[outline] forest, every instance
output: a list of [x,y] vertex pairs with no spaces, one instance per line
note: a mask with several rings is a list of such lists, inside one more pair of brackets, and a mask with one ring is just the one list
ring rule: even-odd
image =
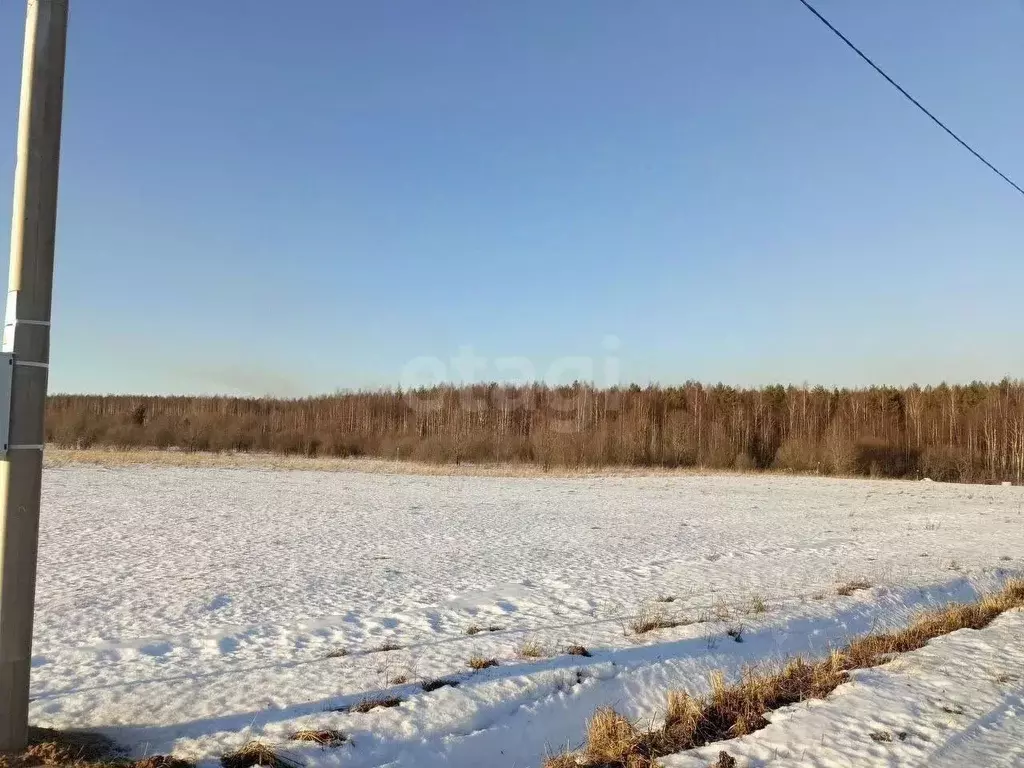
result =
[[1024,382],[1006,379],[999,383],[846,389],[775,386],[747,389],[690,382],[680,386],[598,388],[582,383],[562,387],[489,384],[345,393],[297,399],[180,396],[52,395],[48,401],[46,429],[48,444],[69,448],[150,448],[201,451],[267,452],[313,456],[375,457],[445,463],[515,462],[541,464],[544,468],[615,466],[725,468],[975,482],[1024,481]]

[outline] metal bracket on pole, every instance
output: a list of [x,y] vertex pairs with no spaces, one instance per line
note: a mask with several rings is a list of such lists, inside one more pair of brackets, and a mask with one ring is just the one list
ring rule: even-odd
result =
[[12,393],[12,382],[14,366],[14,354],[9,352],[0,352],[0,458],[5,459],[9,449],[10,433],[10,424]]

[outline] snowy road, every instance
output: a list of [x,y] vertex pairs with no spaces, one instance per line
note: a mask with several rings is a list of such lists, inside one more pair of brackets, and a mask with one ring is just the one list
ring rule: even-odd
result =
[[[921,606],[966,599],[1024,566],[1024,494],[1020,488],[758,476],[701,476],[563,479],[410,476],[367,473],[73,466],[46,470],[34,655],[32,721],[40,726],[101,728],[139,752],[170,752],[206,760],[257,735],[282,743],[299,727],[339,728],[353,740],[335,751],[289,745],[290,754],[310,763],[347,766],[536,765],[548,749],[580,742],[585,718],[599,705],[612,703],[628,715],[656,716],[668,687],[702,687],[709,671],[799,652],[820,653],[854,633],[905,622]],[[633,616],[654,611],[691,624],[635,636],[627,629]],[[332,711],[384,692],[406,699],[400,706],[362,714]],[[950,750],[983,749],[986,720]],[[547,649],[551,658],[523,659],[516,654],[526,640]],[[462,684],[424,693],[420,680],[446,676]],[[841,598],[836,586],[860,578],[874,586]],[[469,657],[496,658],[501,666],[470,674]],[[592,659],[559,654],[569,642],[587,646]],[[1003,718],[1018,713],[1019,699],[1008,693]],[[746,643],[733,643],[724,632],[741,625]],[[385,641],[401,648],[374,653]],[[498,630],[468,635],[473,626]]]

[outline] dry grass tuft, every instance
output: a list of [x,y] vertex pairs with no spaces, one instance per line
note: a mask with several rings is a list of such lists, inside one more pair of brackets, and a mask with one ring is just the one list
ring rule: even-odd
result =
[[251,768],[255,766],[266,766],[270,768],[300,768],[300,764],[279,754],[269,745],[260,741],[250,741],[234,752],[223,755],[220,761],[223,768]]
[[567,646],[565,651],[567,655],[579,656],[582,657],[591,657],[592,655],[590,651],[584,646],[577,644],[572,644]]
[[767,603],[763,596],[759,595],[755,595],[751,597],[747,612],[752,615],[759,615],[767,612]]
[[44,765],[55,765],[79,763],[93,763],[113,760],[122,753],[112,741],[101,735],[85,732],[63,731],[39,728],[30,728],[29,744],[25,752],[26,757],[37,759]]
[[326,748],[340,746],[348,740],[344,734],[337,730],[327,729],[316,730],[312,729],[307,729],[295,732],[290,736],[290,740],[296,741],[313,743]]
[[734,608],[727,603],[724,599],[713,599],[711,611],[711,616],[715,621],[724,622],[729,621],[733,618]]
[[667,629],[686,625],[690,623],[678,617],[671,616],[658,606],[647,606],[635,617],[628,622],[627,627],[634,635],[639,635],[660,629]]
[[536,659],[543,658],[550,655],[545,647],[538,641],[534,639],[530,639],[522,642],[516,649],[516,653],[520,658],[529,659]]
[[27,748],[19,753],[0,754],[0,767],[5,768],[19,768],[31,766],[78,766],[82,768],[118,765],[131,765],[122,759],[123,751],[112,741],[98,734],[30,727]]
[[[737,682],[728,683],[720,672],[711,676],[709,693],[698,698],[679,691],[669,693],[665,721],[660,728],[643,732],[612,709],[598,709],[588,726],[587,742],[581,754],[572,758],[576,765],[592,768],[650,768],[659,757],[751,733],[767,726],[766,713],[804,700],[824,698],[846,680],[851,670],[876,666],[890,660],[894,655],[921,648],[931,639],[962,629],[981,629],[1005,611],[1024,607],[1024,578],[1007,583],[1002,591],[971,604],[955,604],[920,615],[910,626],[896,632],[863,636],[817,663],[797,658],[776,669],[745,669]],[[560,768],[574,763],[564,762],[564,755],[547,762],[544,768]],[[731,757],[720,754],[719,765],[735,765]]]
[[502,631],[502,627],[496,626],[482,626],[474,624],[467,628],[465,633],[470,636],[473,636],[477,634],[488,632],[495,632]]
[[331,651],[325,655],[325,659],[339,658],[343,658],[349,656],[350,652],[344,648],[340,648]]
[[719,752],[716,762],[709,767],[711,768],[734,768],[737,764],[736,759],[723,750]]
[[401,697],[393,696],[376,696],[366,698],[361,701],[347,710],[353,713],[364,714],[379,708],[391,708],[399,706],[404,701]]
[[849,596],[857,591],[870,589],[872,585],[865,580],[854,580],[840,585],[836,591],[839,596]]
[[613,709],[605,707],[597,710],[589,722],[587,728],[587,741],[583,756],[585,765],[631,766],[643,764],[631,758],[636,757],[643,738],[642,733],[629,721]]
[[489,659],[479,656],[472,656],[468,662],[468,666],[472,669],[476,671],[498,666],[499,662],[494,658]]
[[[149,757],[141,758],[133,763],[129,764],[128,768],[195,768],[195,764],[189,761],[164,755],[154,755]],[[125,766],[120,767],[125,768]]]
[[544,768],[578,768],[579,764],[575,756],[567,752],[546,758],[544,764]]
[[380,653],[401,650],[403,646],[391,640],[387,640],[379,645],[367,650],[366,653]]
[[434,679],[423,681],[421,684],[422,691],[429,692],[435,691],[444,687],[458,687],[460,683],[456,680],[450,679]]
[[668,695],[664,731],[667,736],[677,738],[685,738],[694,733],[702,716],[701,702],[682,691],[670,691]]
[[98,734],[30,727],[28,745],[25,750],[17,753],[0,754],[0,768],[34,768],[38,766],[72,768],[194,768],[194,763],[177,758],[161,755],[154,755],[136,760],[130,760],[124,757],[124,751],[109,739]]

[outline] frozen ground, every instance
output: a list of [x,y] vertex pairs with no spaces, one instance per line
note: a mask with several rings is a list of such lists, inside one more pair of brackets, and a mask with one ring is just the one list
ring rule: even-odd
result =
[[[612,704],[629,716],[656,717],[668,688],[703,689],[708,672],[798,653],[821,654],[853,634],[898,625],[923,606],[968,599],[1024,566],[1024,488],[752,476],[704,476],[552,479],[467,477],[166,467],[111,469],[72,466],[45,471],[31,719],[37,725],[101,729],[139,753],[170,752],[205,761],[257,736],[282,745],[300,763],[367,767],[536,766],[548,751],[581,742],[585,719],[598,705]],[[942,749],[950,766],[966,755],[990,766],[991,734],[1020,733],[1021,695],[1020,670],[1024,616],[1014,613],[983,632],[957,633],[891,667],[862,674],[830,702],[791,710],[734,750],[761,765],[783,744],[811,765],[877,765],[877,755],[902,755],[900,764],[940,764],[924,757],[923,738],[876,742],[857,718],[893,709],[892,722],[923,712],[917,698],[940,686],[980,686],[974,670],[1006,679],[953,700],[944,733],[961,735]],[[352,740],[332,751],[287,743],[289,733],[307,727],[340,729]],[[651,609],[695,623],[636,636],[627,631],[631,617]],[[361,713],[334,711],[384,693],[404,698],[401,706]],[[528,640],[548,649],[551,658],[519,659],[516,650]],[[860,578],[874,586],[846,597],[836,595],[836,585]],[[470,656],[496,658],[500,666],[472,674],[466,666]],[[440,676],[461,684],[425,693],[418,682]],[[587,646],[591,659],[559,653],[569,642]],[[680,765],[703,765],[692,755],[671,758]],[[725,632],[742,626],[744,643],[733,642]],[[933,723],[920,732],[938,746]],[[918,730],[885,721],[893,733]],[[473,625],[498,631],[466,635]],[[376,652],[385,642],[402,648]]]

